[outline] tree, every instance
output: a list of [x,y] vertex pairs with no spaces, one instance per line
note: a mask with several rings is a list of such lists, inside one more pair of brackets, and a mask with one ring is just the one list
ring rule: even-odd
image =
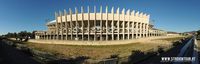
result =
[[24,31],[20,31],[19,33],[13,32],[15,33],[8,32],[5,36],[5,37],[10,38],[24,38],[29,37],[34,38],[35,34],[33,34],[37,31],[30,32]]
[[197,35],[200,35],[200,30],[198,30],[197,33]]

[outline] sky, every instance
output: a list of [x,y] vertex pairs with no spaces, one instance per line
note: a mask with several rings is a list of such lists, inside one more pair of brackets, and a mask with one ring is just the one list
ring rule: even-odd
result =
[[166,31],[183,32],[189,31],[198,30],[200,29],[200,0],[0,0],[0,35],[5,34],[9,32],[17,32],[27,30],[25,31],[43,30],[47,30],[47,27],[44,25],[47,23],[47,19],[53,20],[55,12],[62,11],[65,9],[68,11],[69,8],[71,8],[73,12],[75,7],[79,8],[80,10],[81,6],[85,7],[90,6],[92,9],[94,5],[95,6],[97,7],[97,12],[100,7],[101,6],[102,6],[105,13],[105,7],[108,6],[109,10],[110,10],[112,6],[116,10],[118,6],[120,9],[125,8],[125,10],[129,10],[128,9],[132,10],[141,11],[145,13],[150,14],[150,20],[154,20],[153,24],[155,25],[155,28],[161,29]]

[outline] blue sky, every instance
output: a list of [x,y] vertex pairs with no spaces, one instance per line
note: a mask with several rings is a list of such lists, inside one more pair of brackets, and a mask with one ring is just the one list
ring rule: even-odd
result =
[[182,32],[196,30],[200,29],[200,0],[68,0],[18,0],[0,0],[0,34],[5,34],[8,32],[18,32],[24,30],[30,31],[37,30],[45,30],[47,29],[45,25],[46,21],[44,20],[49,19],[54,19],[54,13],[60,11],[58,10],[62,11],[65,9],[72,8],[73,11],[76,6],[79,10],[81,6],[85,7],[90,6],[96,6],[98,10],[101,5],[102,5],[104,10],[106,4],[110,8],[113,6],[115,10],[118,6],[120,9],[125,8],[126,10],[128,9],[145,12],[151,15],[150,19],[155,21],[154,23],[156,28],[162,29],[168,31]]

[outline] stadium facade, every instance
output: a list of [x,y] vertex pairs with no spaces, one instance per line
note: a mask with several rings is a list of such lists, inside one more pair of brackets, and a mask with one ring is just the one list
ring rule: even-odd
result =
[[81,11],[78,11],[78,9],[76,7],[74,13],[69,7],[69,11],[64,10],[64,12],[59,11],[58,14],[56,11],[55,16],[55,20],[51,21],[50,21],[46,24],[48,28],[48,30],[46,31],[37,31],[35,34],[36,39],[56,40],[79,40],[98,41],[119,40],[134,39],[147,37],[158,36],[165,36],[166,34],[166,32],[162,30],[155,29],[151,23],[150,25],[149,18],[150,20],[150,15],[145,13],[128,9],[126,12],[124,8],[120,11],[120,8],[117,8],[115,11],[113,6],[110,11],[108,11],[108,7],[106,5],[104,12],[101,5],[98,13],[97,11],[95,5],[92,11],[88,5],[87,10],[87,12],[85,12],[83,7],[81,7]]

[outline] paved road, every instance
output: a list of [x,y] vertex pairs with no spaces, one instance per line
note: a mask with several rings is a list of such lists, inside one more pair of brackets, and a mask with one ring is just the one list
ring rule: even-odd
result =
[[[194,60],[190,60],[192,61],[191,64],[199,64],[198,56],[197,45],[196,37],[194,36],[193,35],[192,39],[190,39],[187,43],[180,51],[180,52],[177,57],[192,57],[196,59]],[[174,62],[176,63],[172,63],[175,64],[181,64],[184,62]]]
[[40,63],[34,60],[29,56],[11,46],[7,45],[7,44],[1,41],[0,42],[0,64],[40,64]]
[[162,62],[161,59],[163,57],[176,57],[178,55],[179,51],[180,49],[181,51],[181,49],[188,41],[188,39],[184,41],[183,42],[182,44],[172,48],[173,49],[169,49],[169,50],[165,52],[160,54],[161,55],[158,55],[151,57],[148,59],[142,62],[139,62],[139,64],[170,64],[171,63],[172,64],[174,62]]
[[[182,61],[178,62],[170,61],[165,62],[161,62],[161,58],[164,57],[171,57],[169,58],[178,57],[191,57],[189,58],[194,57],[198,58],[198,54],[196,57],[194,51],[196,46],[195,45],[193,40],[196,39],[194,37],[190,39],[183,42],[183,44],[177,46],[169,50],[164,53],[163,53],[160,55],[149,58],[151,59],[146,60],[143,62],[140,63],[143,64],[182,64],[183,62],[187,64],[193,63],[194,64],[198,64],[198,62],[188,62]],[[195,60],[198,61],[198,59]]]

